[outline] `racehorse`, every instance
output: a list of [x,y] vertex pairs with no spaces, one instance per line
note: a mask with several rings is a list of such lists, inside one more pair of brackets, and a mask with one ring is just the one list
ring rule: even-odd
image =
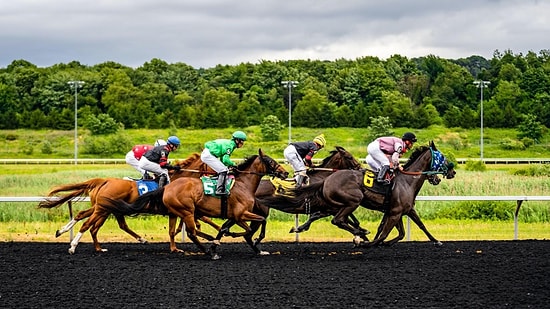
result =
[[[71,243],[69,253],[73,254],[80,239],[85,231],[89,229],[94,243],[94,247],[97,252],[108,251],[102,248],[97,239],[97,234],[100,228],[111,213],[102,206],[105,197],[116,199],[122,199],[128,202],[134,201],[139,195],[136,181],[128,180],[117,178],[95,178],[84,182],[59,186],[51,190],[48,194],[49,197],[54,196],[59,193],[70,191],[70,193],[61,196],[57,199],[51,199],[39,203],[38,208],[51,208],[60,206],[66,202],[86,195],[90,196],[91,204],[90,208],[79,212],[73,219],[60,229],[56,231],[56,238],[70,230],[78,221],[88,218],[88,220],[83,224],[78,233]],[[170,171],[170,178],[174,180],[181,177],[198,177],[204,174],[211,174],[216,173],[200,160],[200,154],[194,153],[184,160],[174,162],[180,169]],[[124,216],[115,213],[113,214],[117,221],[120,228],[142,243],[148,242],[128,227]],[[175,224],[177,217],[168,214],[170,223],[169,234],[176,235],[181,229],[181,223],[176,231]],[[213,221],[206,217],[200,219],[211,225],[217,230],[221,229]],[[170,248],[172,252],[179,251],[175,246]]]
[[[322,180],[331,174],[341,169],[353,169],[357,170],[362,168],[361,164],[354,158],[352,154],[342,147],[336,145],[336,149],[331,151],[329,156],[323,159],[318,166],[308,169],[307,173],[310,183],[314,183]],[[254,207],[254,213],[261,215],[267,218],[269,214],[269,206],[261,202],[260,199],[277,194],[285,194],[284,189],[277,188],[273,181],[269,179],[262,179],[256,193],[257,200]],[[305,207],[299,207],[292,209],[288,209],[287,213],[300,214],[309,214],[311,217],[320,218],[336,214],[333,212],[327,212],[322,209],[312,214],[309,209],[303,205]],[[265,234],[267,221],[261,222],[251,222],[250,226],[253,234],[261,227],[260,233],[253,243],[257,247],[261,241],[265,238]],[[359,226],[359,222],[351,213],[350,218],[353,221],[349,224],[354,224],[357,229],[363,231],[363,234],[359,236],[367,241],[366,236],[369,232]],[[290,232],[301,232],[302,230],[298,231],[293,227]],[[285,180],[289,183],[294,182],[293,180]],[[290,183],[287,187],[294,187]],[[286,181],[277,181],[281,183]]]
[[359,206],[384,212],[377,234],[372,242],[366,245],[371,246],[383,244],[390,231],[396,226],[399,231],[399,236],[385,243],[390,245],[402,239],[404,234],[402,216],[407,214],[425,232],[432,241],[438,242],[427,230],[414,209],[414,202],[425,180],[437,181],[434,175],[440,174],[447,179],[452,179],[456,174],[453,163],[449,163],[437,149],[434,143],[430,142],[429,146],[423,146],[416,149],[401,170],[397,170],[391,185],[391,195],[387,197],[387,193],[373,190],[373,178],[365,178],[365,170],[341,170],[330,175],[321,182],[311,184],[295,190],[295,197],[281,195],[262,198],[261,202],[267,204],[272,208],[284,211],[309,203],[311,209],[322,209],[337,212],[331,222],[335,225],[355,235],[361,232],[354,226],[349,224],[349,217]]
[[[222,236],[228,234],[231,227],[236,224],[245,230],[241,234],[256,253],[265,254],[253,246],[251,230],[246,221],[266,221],[263,216],[252,213],[255,199],[255,193],[263,176],[268,175],[274,176],[284,179],[288,176],[288,172],[272,158],[266,155],[260,149],[258,154],[247,159],[234,169],[235,179],[231,193],[227,198],[227,208],[225,212],[221,205],[219,197],[206,194],[201,179],[187,177],[179,178],[159,190],[149,192],[139,197],[134,203],[130,204],[122,200],[110,200],[112,206],[111,211],[126,215],[151,211],[162,211],[171,213],[183,219],[188,237],[197,245],[202,252],[209,253],[212,259],[219,259],[220,257],[216,250]],[[212,245],[208,251],[196,236],[198,232],[195,225],[195,217],[206,216],[220,218],[227,218],[214,240]],[[171,238],[169,242],[173,243],[175,239]]]

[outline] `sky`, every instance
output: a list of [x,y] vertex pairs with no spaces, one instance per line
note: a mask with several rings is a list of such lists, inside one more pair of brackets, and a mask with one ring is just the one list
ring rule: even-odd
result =
[[458,59],[475,55],[491,59],[495,50],[502,52],[509,50],[518,55],[550,49],[550,1],[540,0],[326,0],[238,0],[21,0],[0,0],[0,68],[4,68],[13,61],[22,59],[41,67],[74,61],[90,66],[110,61],[136,68],[155,58],[171,63],[184,63],[196,68],[210,68],[219,65],[236,65],[240,63],[257,63],[261,61],[354,59],[369,56],[385,59],[395,54],[411,58],[432,55],[448,59]]

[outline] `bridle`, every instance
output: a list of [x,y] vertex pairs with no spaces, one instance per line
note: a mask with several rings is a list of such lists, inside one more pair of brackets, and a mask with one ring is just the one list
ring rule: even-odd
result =
[[440,174],[447,178],[449,177],[449,172],[454,168],[454,164],[452,162],[448,162],[445,157],[440,151],[434,150],[430,146],[431,156],[431,160],[430,169],[426,171],[412,172],[401,170],[400,173],[407,175],[426,175],[431,176]]
[[281,166],[281,165],[274,160],[266,156],[259,155],[261,161],[267,169],[267,172],[263,173],[256,172],[250,171],[242,171],[235,168],[233,169],[238,173],[252,174],[256,175],[263,176],[268,176],[277,177],[282,179],[286,179],[287,176],[282,174],[284,173],[278,171]]

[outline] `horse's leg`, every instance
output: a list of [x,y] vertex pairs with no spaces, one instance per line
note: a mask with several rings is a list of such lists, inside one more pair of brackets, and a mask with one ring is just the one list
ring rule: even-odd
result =
[[374,238],[373,242],[368,243],[367,246],[376,246],[382,243],[388,236],[391,231],[401,219],[402,215],[402,212],[398,210],[395,210],[391,213],[389,212],[385,214],[379,226],[378,236]]
[[127,224],[123,215],[117,214],[113,214],[115,217],[117,221],[119,228],[129,234],[133,237],[139,242],[144,244],[147,243],[147,240],[143,238],[132,230],[131,230]]
[[[176,230],[175,226],[177,222],[178,217],[172,214],[169,214],[169,230],[170,248],[170,252],[183,252],[183,250],[177,248],[175,240],[175,236],[178,232]],[[183,225],[184,219],[182,218],[178,227],[179,228],[181,229],[182,225]]]
[[404,238],[405,234],[403,222],[401,217],[398,221],[395,227],[398,231],[398,236],[386,242],[382,242],[381,244],[383,245],[390,246],[398,242]]
[[307,221],[301,225],[297,227],[292,227],[290,231],[290,233],[301,233],[301,232],[309,230],[310,227],[313,222],[322,218],[329,216],[329,214],[328,213],[324,213],[320,211],[318,211],[313,213],[309,216]]
[[219,231],[210,248],[211,259],[216,260],[221,258],[221,257],[217,252],[216,248],[220,245],[220,241],[223,236],[224,235],[229,232],[230,228],[237,222],[233,219],[227,219],[222,225],[220,230]]
[[90,216],[94,211],[93,207],[86,210],[81,211],[71,220],[64,226],[60,229],[56,231],[56,237],[58,237],[64,233],[68,231],[79,221]]
[[258,237],[254,240],[253,245],[257,248],[261,241],[265,238],[266,233],[267,219],[268,215],[269,217],[270,208],[260,204],[256,200],[253,209],[253,213],[263,216],[266,220],[262,221],[251,221],[250,227],[252,231],[251,232],[250,237],[253,237],[254,233],[261,227]]
[[426,235],[435,245],[440,246],[442,245],[442,242],[441,242],[431,235],[421,220],[415,209],[416,208],[412,208],[407,215]]
[[349,224],[349,220],[348,217],[356,210],[359,205],[350,206],[340,209],[335,215],[331,221],[331,223],[349,232],[354,235],[353,243],[357,246],[361,243],[361,239],[365,237],[365,232]]
[[[206,216],[203,216],[198,219],[208,224],[213,227],[216,231],[218,231],[222,228],[220,226],[215,223],[212,219]],[[199,228],[198,228],[199,230],[201,229]]]
[[97,234],[99,230],[102,226],[108,217],[110,213],[102,213],[102,215],[97,217],[97,219],[92,226],[90,230],[91,235],[93,240],[94,246],[96,252],[105,252],[108,250],[106,249],[102,249],[100,244],[97,238]]
[[71,245],[68,251],[70,254],[74,254],[77,246],[81,238],[86,231],[91,228],[97,219],[97,215],[94,207],[91,208],[95,210],[93,212],[85,222],[84,222],[79,231],[73,239],[70,244]]

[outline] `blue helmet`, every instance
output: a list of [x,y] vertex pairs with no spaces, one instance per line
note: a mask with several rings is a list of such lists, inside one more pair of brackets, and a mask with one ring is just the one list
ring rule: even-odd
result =
[[169,138],[168,136],[167,143],[169,145],[173,145],[179,147],[181,143],[180,142],[179,138],[175,136],[170,136]]

